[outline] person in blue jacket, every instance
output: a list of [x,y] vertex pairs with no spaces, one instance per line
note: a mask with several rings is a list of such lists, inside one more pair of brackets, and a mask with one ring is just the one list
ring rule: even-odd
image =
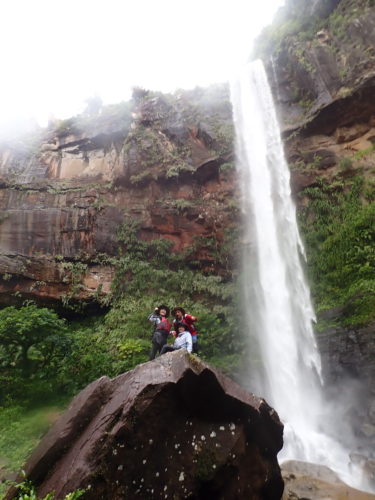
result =
[[181,349],[186,349],[190,354],[192,351],[192,337],[186,325],[182,323],[176,323],[176,338],[173,346],[168,345],[164,345],[161,351],[161,355],[167,352],[170,352]]

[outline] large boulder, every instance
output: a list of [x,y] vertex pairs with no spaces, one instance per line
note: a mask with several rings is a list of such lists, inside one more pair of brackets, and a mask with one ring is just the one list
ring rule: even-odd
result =
[[[280,499],[283,492],[283,483],[276,456],[282,445],[282,426],[276,412],[263,400],[248,392],[197,358],[181,350],[144,364],[112,380],[105,376],[92,383],[76,396],[69,408],[44,438],[25,466],[26,477],[37,485],[38,494],[42,497],[48,492],[54,490],[58,499],[78,488],[86,488],[85,500],[108,500],[142,498],[199,499]],[[14,497],[13,489],[5,496],[8,500]]]

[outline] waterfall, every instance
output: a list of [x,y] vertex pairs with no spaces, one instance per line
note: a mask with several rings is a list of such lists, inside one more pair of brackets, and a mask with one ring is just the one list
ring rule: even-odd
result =
[[275,408],[284,424],[284,445],[280,459],[294,459],[326,465],[338,472],[347,483],[359,487],[360,479],[350,471],[348,452],[326,431],[331,421],[341,419],[339,414],[332,415],[328,402],[324,401],[320,357],[313,332],[314,312],[302,264],[305,255],[297,225],[295,207],[291,197],[289,168],[286,162],[271,93],[262,63],[258,60],[244,69],[240,77],[231,87],[233,110],[236,131],[237,163],[240,177],[242,205],[244,217],[244,246],[243,259],[245,327],[251,334],[251,386]]

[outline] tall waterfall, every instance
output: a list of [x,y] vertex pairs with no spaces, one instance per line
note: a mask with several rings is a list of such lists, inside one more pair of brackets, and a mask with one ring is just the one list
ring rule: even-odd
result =
[[305,256],[297,225],[295,208],[291,196],[289,170],[285,159],[275,111],[270,90],[262,63],[257,61],[246,68],[238,80],[231,85],[232,100],[237,142],[237,162],[241,178],[242,196],[242,207],[244,215],[244,300],[246,315],[246,328],[255,338],[251,339],[252,359],[252,390],[257,391],[276,409],[285,426],[282,459],[295,459],[327,465],[338,472],[345,481],[356,486],[361,486],[350,473],[348,452],[326,432],[325,426],[331,417],[322,396],[321,364],[312,326],[315,319],[308,286],[305,279],[301,260]]

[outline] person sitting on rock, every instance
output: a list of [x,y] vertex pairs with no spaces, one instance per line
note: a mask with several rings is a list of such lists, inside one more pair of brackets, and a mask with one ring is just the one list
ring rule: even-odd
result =
[[192,351],[192,337],[185,324],[181,323],[176,323],[176,338],[173,346],[169,345],[164,345],[161,351],[161,355],[167,352],[175,351],[181,349],[186,349],[190,354]]
[[149,359],[153,360],[167,342],[168,335],[171,329],[171,325],[168,319],[169,313],[169,309],[166,305],[161,305],[155,308],[154,312],[149,316],[148,320],[154,324],[154,329],[152,339],[152,346]]
[[180,307],[175,307],[172,311],[172,313],[175,318],[173,322],[173,328],[179,322],[184,323],[192,336],[193,348],[192,352],[198,355],[198,332],[194,323],[198,320],[197,317],[193,316],[189,314],[186,314],[184,308]]

